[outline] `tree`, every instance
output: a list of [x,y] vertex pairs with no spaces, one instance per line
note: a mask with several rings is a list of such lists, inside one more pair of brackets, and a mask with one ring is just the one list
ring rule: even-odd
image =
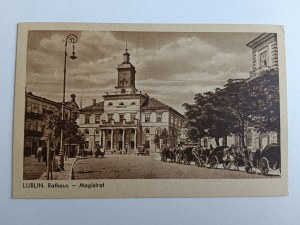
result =
[[280,117],[279,94],[279,80],[278,71],[274,70],[263,71],[257,78],[251,80],[243,79],[229,79],[223,88],[218,88],[213,92],[199,93],[195,95],[194,104],[182,104],[186,109],[186,114],[187,121],[186,125],[188,129],[188,136],[192,141],[197,142],[204,136],[209,136],[215,139],[217,145],[219,145],[219,137],[225,137],[230,133],[238,135],[241,138],[243,147],[245,144],[245,132],[248,127],[255,126],[259,131],[263,132],[274,131],[280,134]]
[[188,131],[188,135],[191,140],[195,142],[199,142],[204,136],[209,136],[215,139],[217,146],[219,146],[219,139],[222,137],[226,137],[229,133],[229,127],[230,123],[228,121],[228,112],[223,109],[220,100],[219,96],[215,93],[211,92],[207,92],[203,94],[200,93],[195,95],[195,104],[188,104],[186,103],[183,105],[186,109],[186,114]]
[[60,137],[61,132],[63,132],[64,136],[64,143],[69,144],[67,145],[74,144],[78,144],[80,145],[84,143],[85,139],[85,138],[84,134],[80,132],[79,126],[75,121],[71,119],[67,120],[62,120],[59,115],[55,114],[54,115],[51,111],[46,113],[47,121],[47,128],[51,130],[54,134],[55,138],[59,139]]
[[[254,125],[259,131],[264,132],[268,132],[273,131],[277,133],[279,138],[280,132],[280,112],[279,79],[279,75],[277,70],[268,70],[262,72],[257,78],[250,81],[249,84],[249,89],[256,100],[256,109],[254,112],[255,121]],[[280,141],[280,138],[277,140]]]
[[160,143],[160,137],[158,133],[156,133],[154,137],[154,141],[155,147],[155,149],[157,145],[158,147]]

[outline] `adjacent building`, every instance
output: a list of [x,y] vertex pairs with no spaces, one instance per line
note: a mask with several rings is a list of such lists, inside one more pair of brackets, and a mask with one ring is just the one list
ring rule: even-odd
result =
[[103,101],[98,102],[94,98],[92,104],[79,110],[79,124],[80,128],[86,137],[85,146],[85,150],[94,151],[97,146],[102,146],[105,150],[118,151],[130,151],[134,150],[141,145],[145,145],[149,147],[151,152],[157,150],[162,146],[154,139],[160,135],[163,129],[167,130],[169,136],[168,145],[173,146],[177,145],[179,141],[180,131],[183,126],[185,117],[177,111],[171,107],[154,98],[152,98],[147,94],[137,90],[135,83],[136,79],[136,72],[135,68],[130,61],[130,55],[127,48],[123,56],[124,58],[122,64],[119,64],[117,68],[118,73],[116,85],[113,92],[104,94],[102,97]]
[[[25,115],[24,138],[24,155],[31,155],[36,154],[36,151],[39,146],[43,147],[46,146],[49,139],[49,130],[47,127],[47,114],[51,113],[61,115],[62,104],[40,96],[35,95],[31,92],[25,92]],[[79,108],[76,102],[76,97],[73,93],[71,96],[71,100],[65,103],[65,118],[77,120],[77,113]]]
[[277,35],[274,33],[263,33],[253,40],[248,43],[247,46],[252,49],[252,67],[250,73],[250,79],[253,79],[258,76],[261,72],[266,70],[273,69],[278,70],[278,54]]

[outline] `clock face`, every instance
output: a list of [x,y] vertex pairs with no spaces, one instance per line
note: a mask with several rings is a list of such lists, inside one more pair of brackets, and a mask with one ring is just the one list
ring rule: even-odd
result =
[[121,73],[119,77],[119,86],[129,86],[130,84],[130,74],[125,73]]

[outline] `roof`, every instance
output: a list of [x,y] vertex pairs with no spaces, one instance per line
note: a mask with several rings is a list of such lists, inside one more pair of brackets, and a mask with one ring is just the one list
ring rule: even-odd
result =
[[[57,102],[40,96],[36,95],[35,95],[30,91],[28,92],[26,92],[26,96],[29,97],[33,98],[40,101],[50,104],[51,104],[57,107],[61,107],[62,106],[62,102]],[[69,102],[65,102],[65,108],[68,109],[72,109],[68,106],[70,105],[72,101],[67,101]],[[76,105],[78,104],[75,101]]]
[[260,35],[251,41],[247,44],[245,45],[251,48],[254,48],[263,42],[275,36],[275,34],[273,33],[264,33]]
[[98,103],[83,108],[78,111],[82,112],[104,112],[104,102],[98,102]]
[[62,103],[56,102],[54,101],[37,95],[35,95],[30,91],[31,92],[26,92],[26,94],[29,98],[30,97],[37,99],[37,100],[45,102],[51,104],[58,106],[62,105],[60,104]]
[[180,113],[171,107],[165,104],[154,98],[148,98],[148,100],[144,102],[144,104],[142,106],[142,110],[145,110],[150,109],[148,110],[157,109],[166,109],[170,110],[179,116],[183,118],[185,117]]

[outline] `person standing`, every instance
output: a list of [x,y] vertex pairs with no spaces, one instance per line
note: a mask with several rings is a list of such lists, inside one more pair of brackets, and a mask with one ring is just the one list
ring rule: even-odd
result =
[[47,148],[45,145],[42,149],[42,158],[43,162],[45,162],[47,166]]
[[37,150],[37,156],[38,162],[41,162],[42,152],[42,148],[40,145]]

